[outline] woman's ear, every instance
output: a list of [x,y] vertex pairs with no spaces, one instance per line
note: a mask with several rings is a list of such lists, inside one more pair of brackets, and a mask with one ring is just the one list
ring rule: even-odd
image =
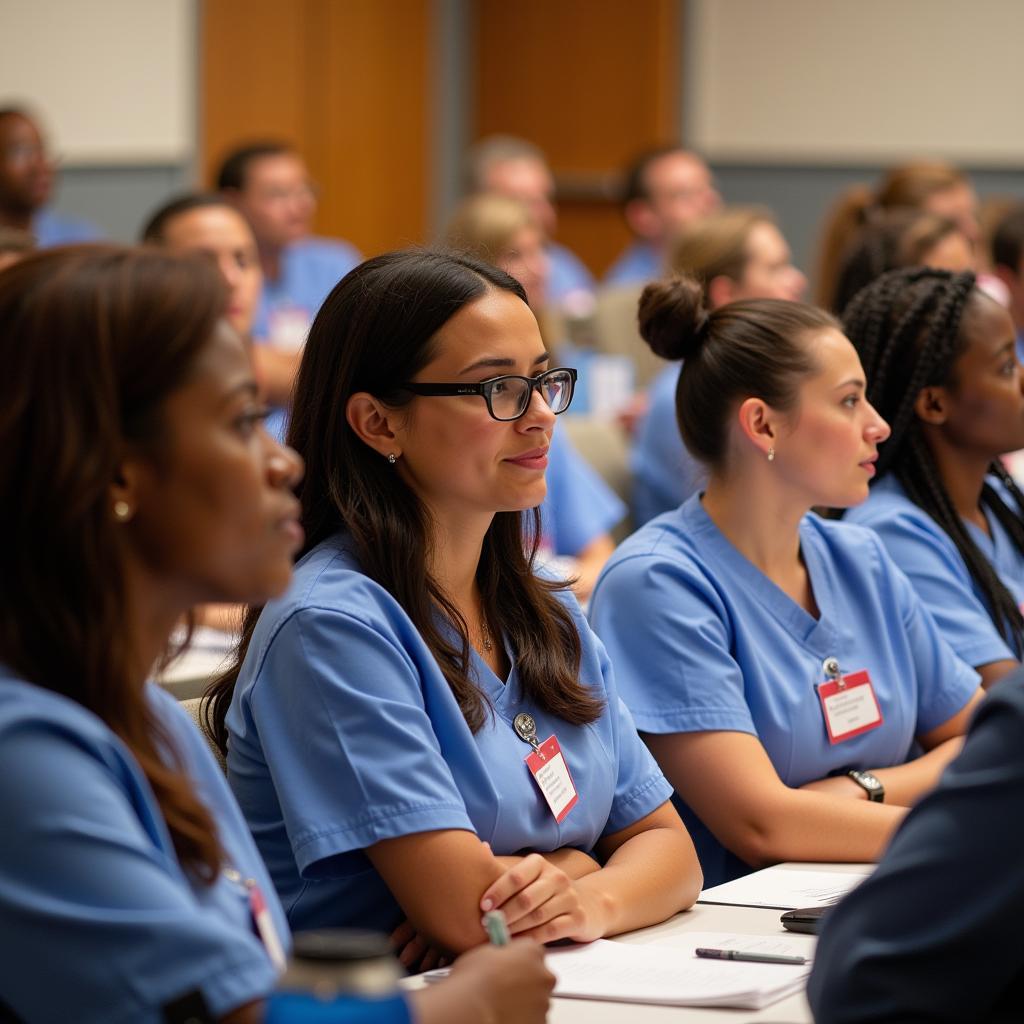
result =
[[366,444],[385,458],[391,456],[400,457],[402,453],[398,437],[394,428],[394,422],[399,412],[385,406],[377,399],[367,392],[357,392],[350,396],[346,404],[346,419],[353,432]]
[[119,523],[126,523],[132,520],[137,513],[141,499],[141,467],[137,460],[126,457],[118,466],[115,476],[108,489],[108,505],[111,517]]
[[737,421],[742,435],[765,455],[774,458],[774,449],[778,442],[778,431],[777,416],[774,410],[761,399],[751,397],[742,402],[737,412]]
[[929,386],[921,389],[914,403],[914,410],[917,417],[927,424],[938,426],[946,422],[949,414],[949,398],[947,390],[940,386]]

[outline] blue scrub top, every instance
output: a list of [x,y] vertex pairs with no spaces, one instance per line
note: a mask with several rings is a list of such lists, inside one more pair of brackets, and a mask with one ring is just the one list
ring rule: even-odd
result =
[[[628,827],[670,799],[671,789],[638,736],[628,712],[618,698],[607,657],[569,593],[560,596],[579,627],[583,647],[580,678],[608,702],[604,714],[588,726],[573,726],[537,708],[523,693],[515,668],[504,683],[473,653],[472,671],[494,712],[475,736],[470,730],[436,661],[396,599],[362,572],[341,533],[316,546],[298,564],[291,590],[263,610],[248,649],[227,719],[229,731],[228,776],[295,929],[323,926],[353,926],[390,930],[402,920],[401,910],[362,850],[382,840],[431,830],[458,829],[474,832],[499,855],[573,847],[589,852],[601,837]],[[512,719],[524,710],[534,715],[541,739],[557,734],[580,800],[559,826],[524,762],[531,748],[514,733]]]
[[603,283],[605,287],[616,287],[629,285],[644,284],[661,277],[663,270],[661,253],[657,247],[641,241],[637,241],[626,248],[607,271]]
[[36,240],[37,247],[41,249],[62,245],[94,242],[101,240],[104,236],[100,228],[91,222],[60,213],[52,208],[48,207],[39,211],[32,220],[31,231]]
[[351,270],[362,261],[359,252],[347,242],[314,237],[309,237],[286,247],[281,255],[280,276],[275,282],[265,278],[252,334],[257,341],[271,340],[271,318],[274,311],[285,310],[304,316],[308,327],[331,290]]
[[639,527],[662,513],[675,508],[704,485],[707,470],[685,448],[680,434],[676,413],[676,389],[682,364],[668,366],[655,378],[648,391],[649,409],[639,425],[631,454],[633,481],[632,497],[634,521]]
[[[1019,660],[1008,641],[991,620],[986,603],[954,543],[942,527],[908,497],[894,475],[890,473],[873,485],[867,502],[848,511],[843,520],[872,528],[881,538],[894,562],[907,574],[919,596],[956,652],[969,664],[979,666],[1006,659]],[[972,523],[966,522],[967,532],[1019,605],[1024,601],[1024,558],[997,518],[985,511],[991,536]],[[1011,510],[1017,507],[996,478],[991,477],[986,481],[995,488]]]
[[[0,666],[0,898],[0,933],[6,937],[0,962],[0,999],[26,1021],[160,1022],[162,1005],[198,988],[216,1018],[274,988],[276,973],[252,926],[247,889],[224,874],[210,887],[194,882],[182,870],[152,790],[131,752],[99,718],[74,701],[27,683]],[[214,815],[228,866],[260,884],[284,945],[289,943],[286,920],[247,828],[221,772],[195,725],[171,697],[151,685],[146,693],[198,795]]]
[[568,295],[577,292],[593,293],[595,286],[593,277],[588,269],[570,249],[550,241],[545,247],[549,266],[546,298],[549,303],[560,305]]
[[[591,620],[614,665],[621,693],[641,731],[659,734],[721,730],[757,735],[784,784],[795,788],[845,768],[878,768],[906,762],[916,736],[940,726],[963,708],[978,688],[978,675],[953,653],[911,587],[870,531],[808,515],[800,525],[801,549],[821,618],[815,619],[740,554],[711,521],[696,494],[677,510],[658,517],[622,544],[604,569],[591,600]],[[885,721],[880,727],[834,745],[829,743],[816,686],[825,680],[823,661],[835,656],[845,674],[867,668]],[[691,833],[709,887],[752,869],[724,848],[678,797],[677,804]]]
[[575,556],[598,537],[607,533],[625,517],[627,510],[625,505],[591,466],[579,453],[566,433],[556,427],[552,434],[548,457],[549,463],[546,475],[547,494],[541,506],[543,544],[559,556]]

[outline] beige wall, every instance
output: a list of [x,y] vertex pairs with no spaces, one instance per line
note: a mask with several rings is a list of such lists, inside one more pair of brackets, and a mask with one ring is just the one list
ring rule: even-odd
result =
[[56,150],[65,162],[75,164],[164,164],[191,159],[195,143],[195,0],[0,0],[0,102],[26,102],[41,113]]
[[1020,129],[1020,101],[1024,93],[1024,3],[1015,0],[785,0],[688,0],[691,18],[688,48],[690,93],[686,103],[688,140],[715,160],[769,162],[882,163],[918,155],[936,155],[973,165],[1003,165],[1024,160],[1024,133]]

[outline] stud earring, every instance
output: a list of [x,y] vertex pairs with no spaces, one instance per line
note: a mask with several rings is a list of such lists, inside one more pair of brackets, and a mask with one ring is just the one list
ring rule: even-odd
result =
[[767,454],[767,459],[769,462],[773,462],[775,458],[775,451],[774,447],[769,447]]
[[397,461],[397,455],[394,453],[388,453],[387,460],[391,466],[395,465]]
[[131,517],[132,513],[132,509],[128,502],[123,500],[119,500],[114,503],[113,508],[114,515],[117,520],[121,522],[127,522]]

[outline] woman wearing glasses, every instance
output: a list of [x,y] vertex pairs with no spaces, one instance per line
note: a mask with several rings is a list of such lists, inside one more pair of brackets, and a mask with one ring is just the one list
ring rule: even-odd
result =
[[[12,499],[0,504],[0,821],[4,822],[0,856],[0,1020],[151,1023],[196,1020],[254,1024],[264,1019],[262,1000],[276,984],[275,962],[289,942],[284,914],[244,821],[206,744],[175,700],[145,680],[177,620],[196,602],[259,600],[283,592],[301,539],[292,487],[303,472],[296,454],[272,441],[260,424],[265,415],[242,341],[223,315],[227,291],[212,262],[155,252],[89,246],[38,254],[0,273],[0,356],[9,371],[0,381],[0,489]],[[481,950],[458,965],[451,980],[412,997],[418,1024],[493,1021],[536,1024],[544,1019],[551,980],[530,942],[505,950]],[[358,1009],[335,1019],[368,1021]],[[253,914],[262,890],[265,912]]]
[[237,667],[218,683],[213,723],[227,750],[229,777],[295,928],[341,923],[399,930],[406,963],[483,943],[481,912],[500,907],[514,933],[538,938],[588,940],[654,923],[693,903],[702,879],[690,839],[669,801],[671,790],[642,744],[615,691],[608,662],[565,586],[533,574],[538,505],[544,500],[547,454],[556,418],[571,401],[574,371],[552,368],[521,286],[502,271],[469,257],[400,251],[364,262],[334,289],[313,324],[298,378],[290,438],[308,466],[299,494],[307,540],[289,593],[248,618]]

